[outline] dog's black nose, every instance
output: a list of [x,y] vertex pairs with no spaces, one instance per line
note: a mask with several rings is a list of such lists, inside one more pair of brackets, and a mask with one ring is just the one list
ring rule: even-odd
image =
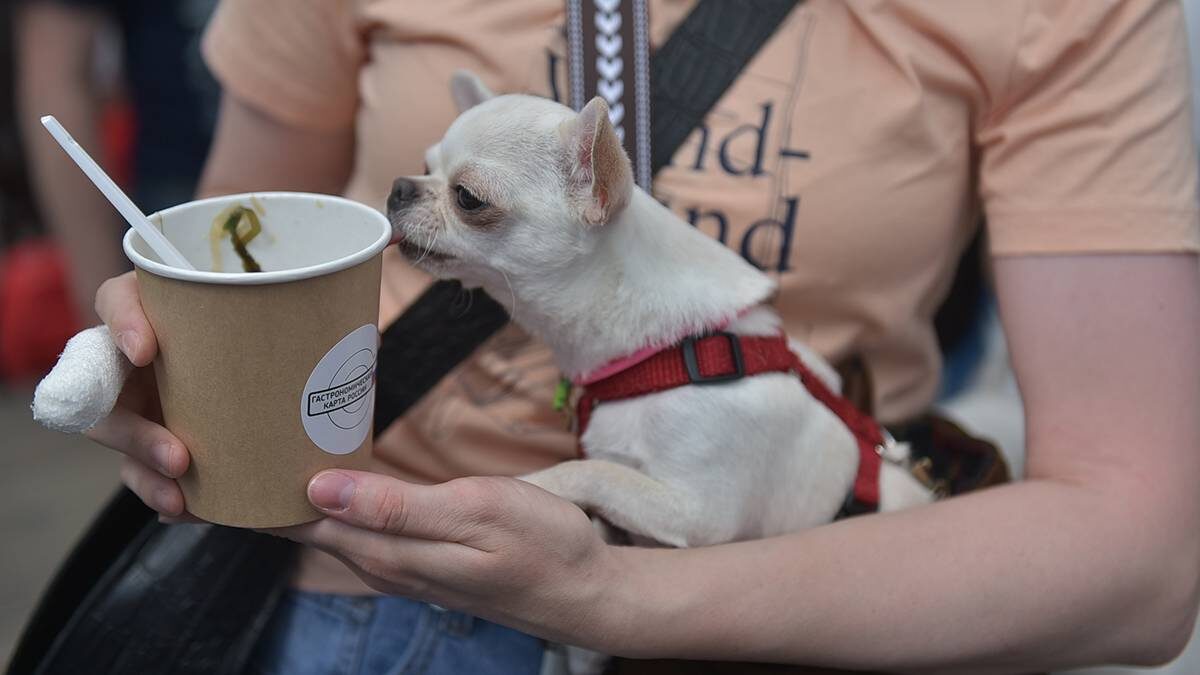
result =
[[391,193],[390,193],[387,204],[389,210],[397,210],[403,207],[405,203],[413,200],[418,195],[418,187],[415,182],[409,179],[401,177],[396,179],[393,184]]

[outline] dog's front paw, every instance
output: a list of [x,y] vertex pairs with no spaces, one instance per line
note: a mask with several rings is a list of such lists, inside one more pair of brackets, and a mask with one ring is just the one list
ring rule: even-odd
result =
[[582,494],[580,490],[579,477],[571,468],[567,462],[548,469],[516,477],[518,479],[538,487],[564,499],[577,503]]

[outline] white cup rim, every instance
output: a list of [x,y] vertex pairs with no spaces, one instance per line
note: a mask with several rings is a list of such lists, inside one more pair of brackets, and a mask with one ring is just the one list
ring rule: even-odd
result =
[[187,270],[167,265],[146,257],[135,250],[133,244],[135,240],[142,241],[136,230],[129,228],[123,238],[123,248],[126,255],[136,267],[159,276],[185,281],[213,284],[234,285],[261,285],[290,282],[322,276],[353,267],[372,258],[386,248],[392,236],[390,223],[382,213],[360,202],[332,195],[312,193],[279,191],[268,191],[225,195],[187,202],[165,209],[151,216],[151,221],[157,216],[167,217],[180,210],[206,204],[247,200],[255,198],[304,197],[342,204],[359,211],[381,225],[381,234],[372,244],[352,254],[314,265],[283,270],[253,273],[216,272],[196,270]]

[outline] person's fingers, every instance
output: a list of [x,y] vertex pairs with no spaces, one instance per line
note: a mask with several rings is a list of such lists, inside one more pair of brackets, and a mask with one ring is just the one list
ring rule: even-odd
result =
[[158,521],[163,524],[204,524],[208,522],[186,512],[178,516],[174,516],[158,515]]
[[432,579],[453,580],[473,573],[486,554],[458,543],[404,537],[360,528],[354,525],[327,518],[318,521],[290,527],[269,529],[260,531],[320,549],[353,566],[359,573],[371,578],[404,584],[409,592],[416,591],[412,584],[428,584]]
[[152,361],[157,351],[156,338],[142,308],[136,284],[135,272],[131,272],[109,279],[102,284],[96,294],[95,309],[100,318],[109,328],[113,338],[120,349],[133,364],[140,367],[147,365]]
[[128,456],[145,466],[150,467],[167,478],[178,478],[186,472],[190,461],[189,455],[184,445],[165,428],[122,407],[118,407],[86,433],[87,437]]
[[329,518],[288,527],[263,529],[259,531],[338,553],[339,555],[354,554],[357,559],[396,553],[400,549],[411,551],[445,551],[461,545],[448,542],[432,541],[424,539],[400,537],[390,534],[365,529]]
[[122,482],[131,490],[149,507],[165,516],[178,517],[184,513],[184,498],[181,490],[176,482],[161,475],[132,458],[126,457],[122,461],[120,472]]
[[467,537],[496,520],[505,495],[498,481],[484,478],[466,478],[430,486],[413,484],[374,473],[340,470],[319,472],[309,483],[308,492],[310,502],[332,518],[366,529],[409,537],[471,544]]

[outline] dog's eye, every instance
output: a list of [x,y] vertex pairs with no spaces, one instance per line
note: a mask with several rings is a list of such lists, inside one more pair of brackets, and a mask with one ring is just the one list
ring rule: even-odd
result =
[[457,203],[459,207],[466,211],[475,211],[488,205],[479,199],[463,186],[460,185],[456,187],[457,195]]

